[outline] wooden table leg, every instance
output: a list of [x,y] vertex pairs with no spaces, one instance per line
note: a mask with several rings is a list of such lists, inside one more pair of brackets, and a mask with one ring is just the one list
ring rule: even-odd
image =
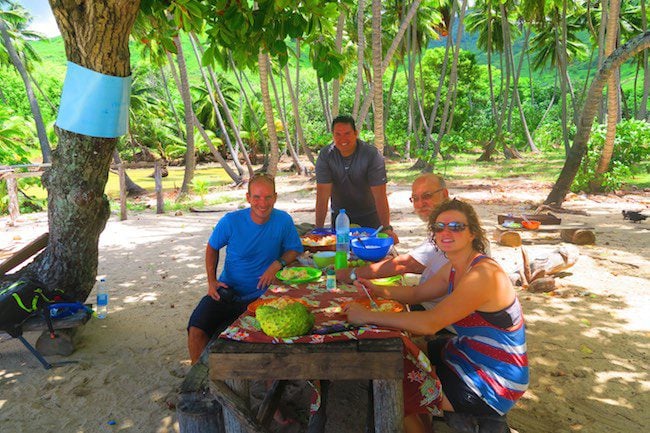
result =
[[[249,382],[242,380],[227,380],[225,382],[227,386],[231,388],[234,393],[237,394],[250,408],[249,389]],[[224,424],[226,433],[247,433],[247,431],[241,424],[238,418],[228,410],[223,411]]]
[[404,414],[402,381],[401,380],[373,380],[374,411],[374,415],[375,432],[388,433],[403,433],[403,418]]

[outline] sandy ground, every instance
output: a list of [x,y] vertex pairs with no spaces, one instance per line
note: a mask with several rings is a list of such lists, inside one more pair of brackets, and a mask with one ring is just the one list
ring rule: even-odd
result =
[[[214,191],[242,199],[219,207],[219,212],[154,215],[153,211],[132,214],[122,223],[114,213],[100,239],[99,274],[106,275],[110,289],[110,315],[104,320],[93,319],[85,326],[79,349],[69,358],[80,362],[45,371],[18,341],[0,333],[0,432],[178,432],[178,425],[173,405],[178,388],[189,368],[185,336],[186,321],[205,288],[203,261],[204,246],[213,226],[223,213],[244,204],[244,190]],[[621,209],[650,211],[649,192],[623,195],[595,196],[570,196],[565,208],[586,211],[588,215],[558,214],[565,222],[580,222],[596,227],[597,244],[579,247],[581,258],[558,282],[558,289],[550,294],[519,293],[526,315],[532,386],[509,416],[511,427],[522,433],[569,432],[637,432],[650,430],[650,382],[648,352],[650,345],[650,220],[636,224],[622,220]],[[450,183],[451,194],[474,202],[487,228],[496,224],[496,213],[519,213],[544,199],[551,186],[520,179],[497,181],[481,180]],[[327,432],[364,431],[366,383],[343,382],[334,384]],[[422,224],[411,211],[409,184],[388,184],[393,224],[401,238],[400,253],[419,243],[425,232]],[[278,208],[290,211],[296,222],[313,222],[314,184],[292,174],[280,179]],[[0,221],[0,253],[5,256],[47,230],[46,214],[22,216],[16,227],[9,227],[6,219]],[[556,247],[560,242],[556,234],[531,240],[525,246],[533,256]],[[509,266],[520,260],[520,250],[492,244],[492,255]],[[449,431],[442,423],[434,423],[437,432]],[[26,333],[27,339],[34,343],[39,333]],[[295,416],[304,416],[305,409],[298,409]],[[297,431],[296,424],[283,431]]]

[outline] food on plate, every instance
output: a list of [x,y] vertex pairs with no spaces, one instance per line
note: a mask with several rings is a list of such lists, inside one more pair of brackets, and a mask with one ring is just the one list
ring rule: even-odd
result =
[[[404,311],[404,305],[395,300],[381,299],[374,299],[379,308],[378,309],[370,308],[370,300],[366,298],[363,299],[359,299],[351,302],[357,303],[362,305],[367,308],[371,309],[372,311],[387,312],[399,312]],[[350,304],[348,303],[344,303],[343,306],[344,307]]]
[[336,244],[336,235],[318,235],[310,234],[302,237],[301,241],[304,246],[310,246],[314,247],[325,246],[331,246]]
[[279,272],[279,278],[283,280],[301,280],[310,278],[313,276],[309,272],[309,268],[299,267],[293,268],[285,268]]
[[[274,337],[291,337],[303,335],[307,333],[312,329],[314,322],[314,316],[302,303],[294,301],[283,305],[279,302],[274,305],[269,304],[261,305],[255,310],[256,317],[260,324],[262,330],[266,335]],[[278,301],[283,299],[279,297]]]

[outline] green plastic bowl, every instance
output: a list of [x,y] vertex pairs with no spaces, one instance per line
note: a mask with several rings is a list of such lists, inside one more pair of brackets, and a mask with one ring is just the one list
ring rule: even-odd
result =
[[330,266],[334,265],[335,255],[335,251],[321,251],[313,254],[313,260],[315,265],[321,269]]

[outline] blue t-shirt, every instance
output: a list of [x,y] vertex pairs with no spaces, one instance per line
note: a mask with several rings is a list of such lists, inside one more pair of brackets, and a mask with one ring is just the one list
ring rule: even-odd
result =
[[345,209],[351,221],[358,223],[374,218],[378,222],[377,210],[370,187],[387,184],[387,177],[384,159],[377,148],[361,140],[357,140],[357,146],[354,153],[345,159],[333,143],[321,149],[316,162],[316,179],[318,184],[332,184],[331,203],[331,211],[335,216],[341,209]]
[[235,289],[242,301],[246,301],[257,298],[263,294],[265,289],[257,289],[258,280],[271,263],[281,257],[285,252],[290,250],[302,252],[303,248],[291,216],[284,211],[273,209],[268,221],[261,225],[254,222],[250,215],[250,208],[240,210],[228,213],[218,222],[208,242],[211,247],[218,250],[226,245],[226,256],[222,272],[219,278],[220,281]]

